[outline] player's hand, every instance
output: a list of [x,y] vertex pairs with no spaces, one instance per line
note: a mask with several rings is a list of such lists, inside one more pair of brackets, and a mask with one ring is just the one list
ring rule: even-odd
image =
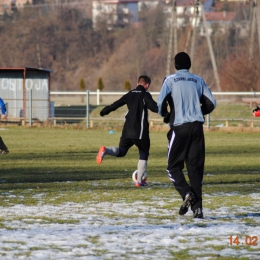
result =
[[1,119],[6,119],[6,115],[4,114],[2,114],[1,117]]
[[108,106],[104,107],[100,112],[100,116],[102,116],[102,117],[110,113],[109,112]]

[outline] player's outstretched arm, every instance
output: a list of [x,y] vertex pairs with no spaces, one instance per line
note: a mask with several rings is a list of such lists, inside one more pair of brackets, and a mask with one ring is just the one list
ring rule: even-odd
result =
[[120,107],[126,104],[126,99],[125,97],[126,95],[122,96],[121,98],[110,105],[103,108],[100,113],[100,116],[108,115],[110,112],[114,111]]

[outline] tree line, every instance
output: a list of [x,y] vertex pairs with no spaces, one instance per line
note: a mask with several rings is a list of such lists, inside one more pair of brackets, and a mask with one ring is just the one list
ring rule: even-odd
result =
[[[23,8],[23,10],[14,9],[12,14],[2,14],[0,28],[1,41],[0,66],[47,68],[52,70],[51,77],[51,90],[78,90],[83,88],[91,90],[97,89],[98,81],[102,79],[103,88],[108,91],[123,91],[135,86],[139,75],[146,74],[152,78],[151,91],[158,91],[166,74],[166,68],[169,34],[168,17],[165,13],[162,4],[153,9],[143,9],[139,15],[139,22],[134,24],[115,24],[113,28],[107,28],[106,21],[101,18],[93,29],[92,18],[88,17],[74,6],[57,6],[53,8],[40,7],[36,8]],[[259,48],[257,37],[250,38],[251,26],[250,20],[245,21],[244,16],[250,17],[250,8],[246,7],[242,10],[238,11],[237,20],[223,32],[218,24],[213,25],[211,39],[218,69],[222,91],[259,91]],[[216,90],[216,83],[214,77],[209,53],[206,38],[200,34],[200,28],[198,26],[196,39],[194,60],[192,62],[192,72],[203,77],[212,90]],[[177,30],[177,37],[178,51],[183,51],[190,32],[194,33],[194,30],[188,22]],[[246,31],[248,35],[241,37],[240,32],[242,26],[247,26]],[[175,72],[173,59],[174,53],[171,60],[171,73]],[[249,56],[249,45],[253,51],[253,55]]]

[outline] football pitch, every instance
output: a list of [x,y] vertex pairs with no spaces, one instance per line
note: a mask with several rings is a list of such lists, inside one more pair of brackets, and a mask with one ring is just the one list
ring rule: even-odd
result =
[[246,132],[206,131],[206,158],[203,191],[204,219],[193,219],[191,210],[184,217],[177,214],[182,201],[166,175],[167,132],[150,131],[151,147],[148,165],[148,186],[136,188],[132,181],[132,174],[136,169],[138,158],[138,150],[133,146],[125,158],[105,157],[101,165],[96,164],[95,158],[100,145],[117,146],[121,135],[121,130],[115,130],[113,134],[109,134],[109,129],[82,129],[76,125],[59,128],[49,127],[0,127],[0,134],[11,153],[1,156],[0,185],[0,259],[7,259],[136,259],[259,259],[260,239],[260,133]]

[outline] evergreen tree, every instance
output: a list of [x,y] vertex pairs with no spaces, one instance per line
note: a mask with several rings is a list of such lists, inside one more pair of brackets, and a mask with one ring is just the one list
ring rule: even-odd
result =
[[129,80],[126,80],[124,84],[124,88],[126,91],[130,91],[132,87],[131,88],[131,84]]
[[[79,86],[80,88],[80,90],[85,91],[86,87],[86,86],[85,82],[83,78],[81,78]],[[84,96],[83,94],[81,101],[83,104],[84,102]]]
[[101,92],[103,90],[104,86],[103,82],[102,77],[99,77],[98,81],[97,90],[98,88]]

